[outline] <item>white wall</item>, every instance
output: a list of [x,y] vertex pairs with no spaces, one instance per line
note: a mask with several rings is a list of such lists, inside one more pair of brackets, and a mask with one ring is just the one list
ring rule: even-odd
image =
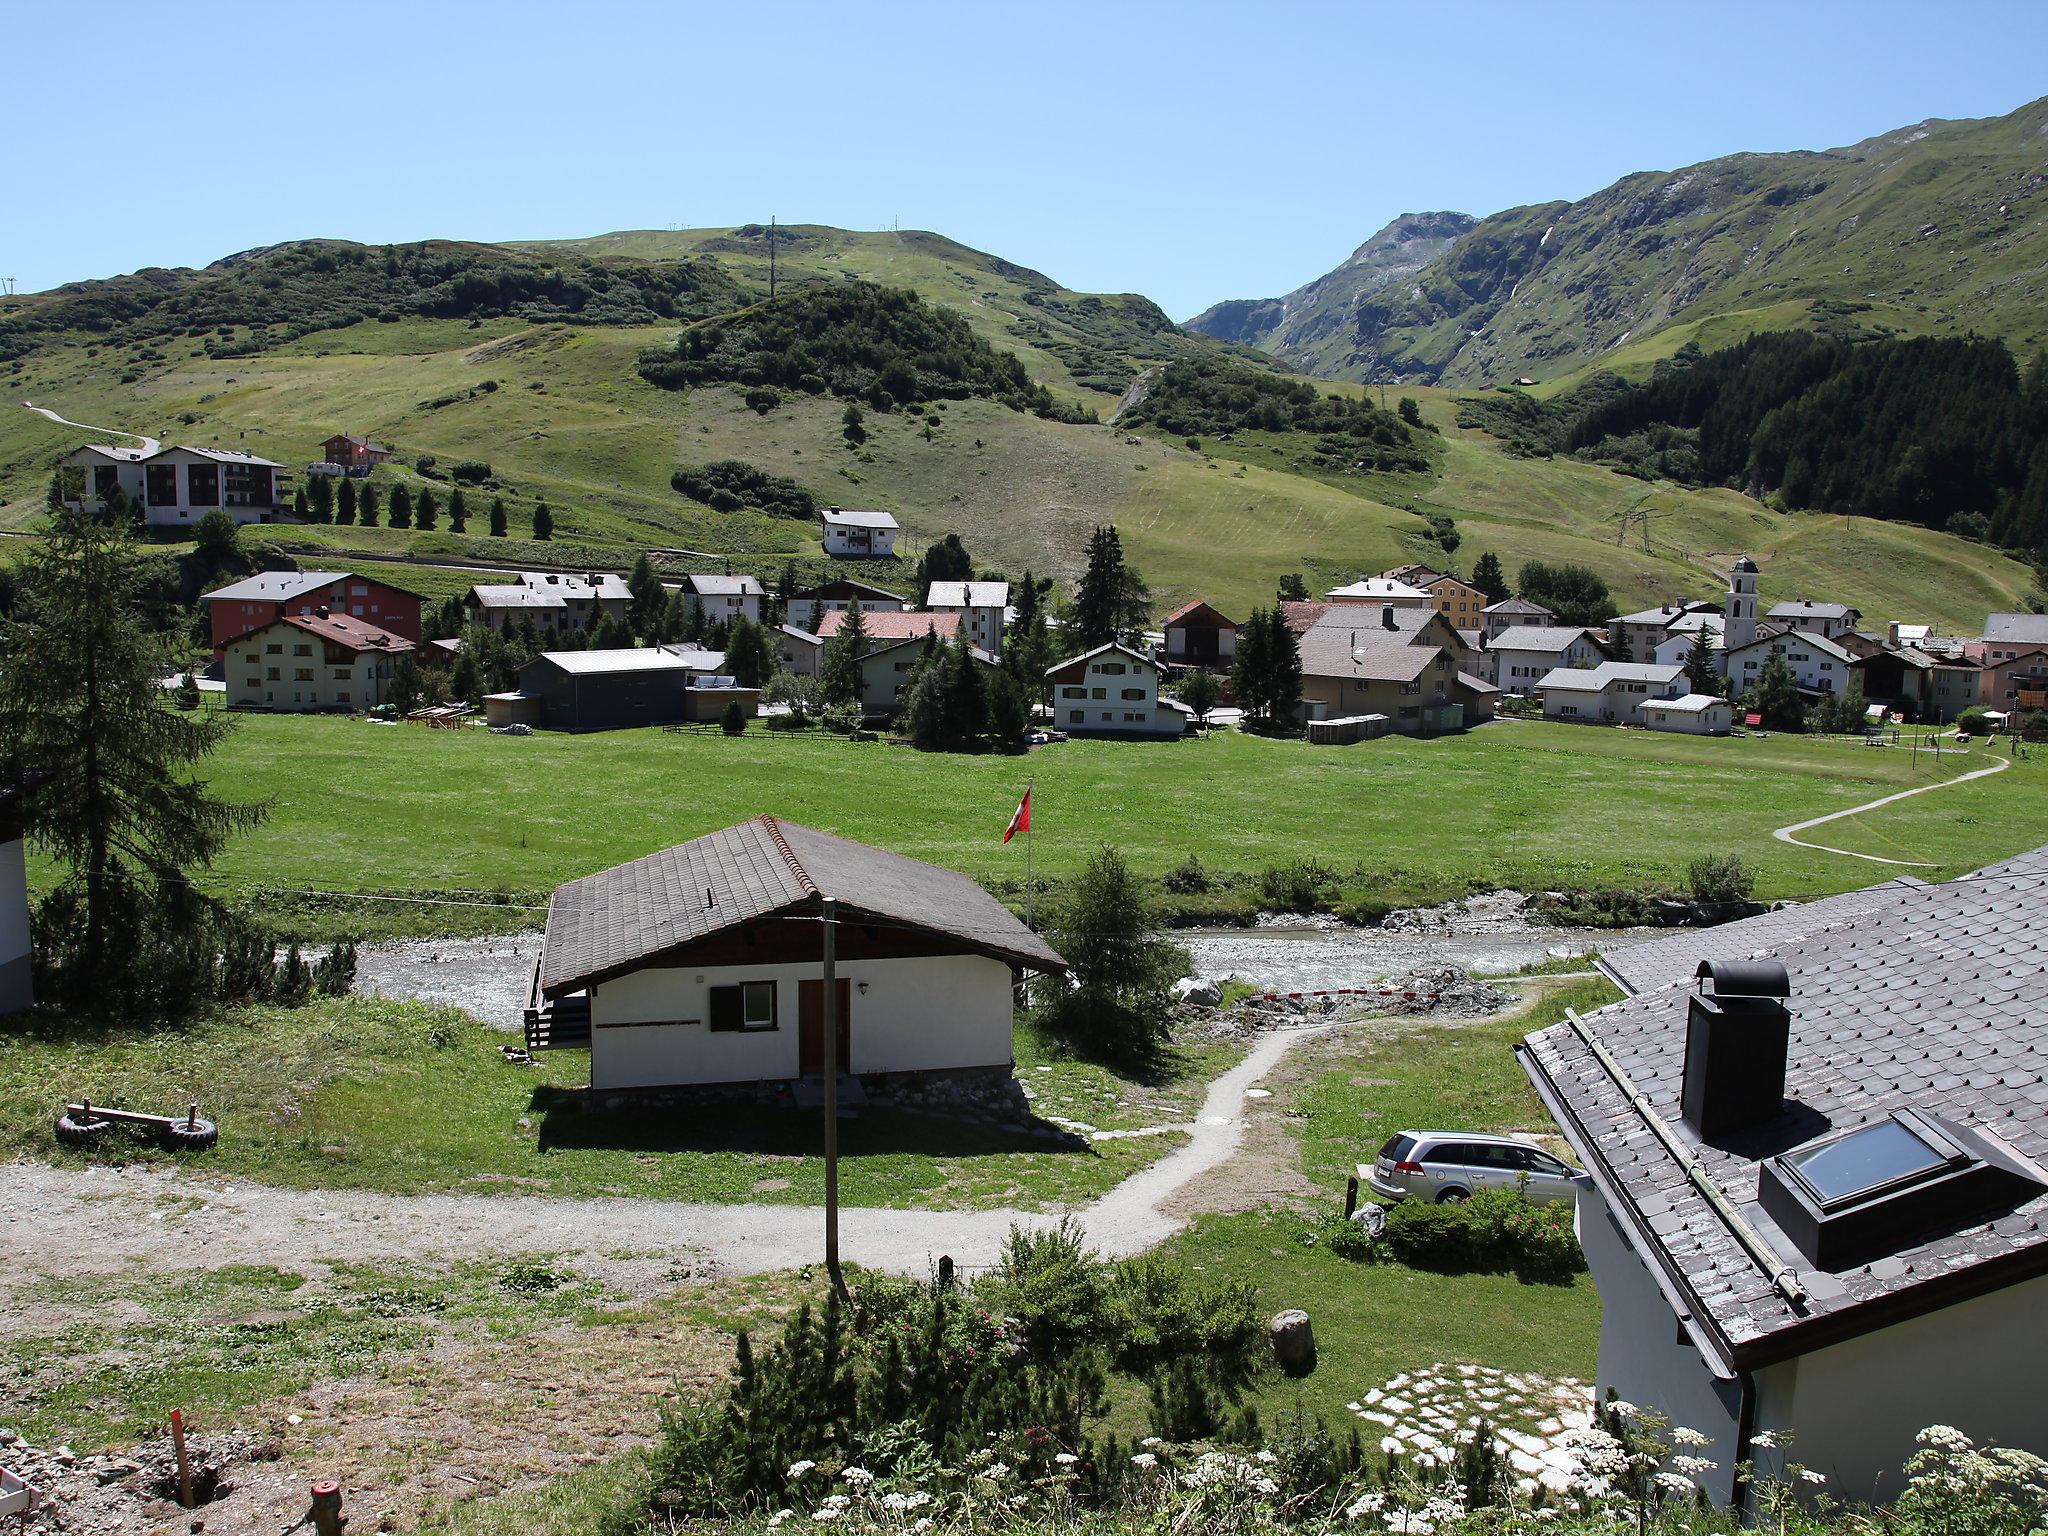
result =
[[2037,1278],[1759,1372],[1759,1427],[1792,1433],[1790,1459],[1825,1474],[1829,1494],[1841,1499],[1894,1499],[1904,1484],[1900,1466],[1915,1449],[1914,1436],[1931,1424],[1951,1424],[1982,1443],[2048,1451],[2048,1330],[2040,1322],[2048,1303],[2048,1278]]
[[1505,692],[1530,693],[1549,671],[1560,668],[1591,668],[1604,658],[1587,638],[1582,634],[1561,651],[1530,651],[1494,646],[1495,674],[1490,680]]
[[[1158,703],[1158,669],[1151,663],[1117,651],[1090,660],[1081,681],[1058,681],[1051,684],[1054,727],[1070,734],[1145,735],[1181,735],[1186,729],[1185,716]],[[1103,672],[1104,665],[1122,668],[1120,672]],[[1134,700],[1123,697],[1127,690],[1139,694]]]
[[295,626],[278,622],[232,641],[225,647],[222,661],[228,704],[281,711],[365,710],[383,703],[394,667],[395,653],[363,652],[344,662],[329,662],[325,640]]
[[1717,1378],[1691,1343],[1682,1336],[1676,1316],[1646,1266],[1626,1240],[1597,1190],[1582,1187],[1577,1204],[1576,1226],[1601,1303],[1602,1317],[1596,1389],[1603,1400],[1611,1387],[1622,1400],[1663,1413],[1672,1425],[1690,1428],[1713,1438],[1713,1445],[1695,1451],[1720,1466],[1703,1479],[1710,1494],[1723,1505],[1732,1499],[1739,1393],[1736,1382]]
[[30,952],[29,909],[25,874],[24,845],[19,839],[0,844],[0,1014],[29,1006],[30,998],[26,963]]
[[1727,659],[1730,688],[1738,694],[1747,693],[1758,684],[1766,656],[1774,651],[1784,659],[1798,687],[1811,691],[1843,693],[1851,677],[1850,664],[1809,645],[1803,632],[1794,631],[1773,637]]
[[[820,978],[817,963],[701,968],[649,967],[592,988],[592,1086],[599,1089],[779,1079],[799,1074],[799,982]],[[1012,976],[1007,964],[980,955],[843,962],[837,972],[849,984],[849,1070],[858,1074],[1006,1066],[1012,1061]],[[708,1029],[708,988],[746,980],[776,982],[778,1027],[771,1032],[713,1032]]]
[[1726,734],[1732,727],[1732,708],[1725,704],[1718,704],[1699,711],[1680,711],[1658,710],[1653,704],[1643,709],[1643,724],[1652,730],[1691,734]]

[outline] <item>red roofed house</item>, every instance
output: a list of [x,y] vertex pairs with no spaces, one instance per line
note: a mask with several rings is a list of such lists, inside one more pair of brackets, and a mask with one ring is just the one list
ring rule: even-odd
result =
[[262,572],[202,596],[208,608],[215,659],[224,660],[229,643],[286,616],[330,613],[364,621],[403,640],[420,641],[422,597],[374,579],[345,572],[284,572]]
[[348,434],[337,434],[323,442],[324,463],[337,465],[355,476],[367,475],[374,466],[390,460],[391,448],[373,442],[365,437]]
[[1164,659],[1169,666],[1228,669],[1234,659],[1236,624],[1206,602],[1195,599],[1175,610],[1163,621]]
[[413,641],[357,618],[321,608],[310,614],[289,613],[234,639],[225,649],[224,661],[227,699],[230,707],[296,712],[366,710],[386,702],[396,657],[415,652]]
[[[943,640],[951,641],[959,635],[963,618],[959,611],[929,612],[874,612],[862,610],[862,628],[870,643],[893,642],[908,639],[921,639],[935,633]],[[820,639],[829,641],[845,627],[847,610],[829,610],[822,615],[816,632]]]

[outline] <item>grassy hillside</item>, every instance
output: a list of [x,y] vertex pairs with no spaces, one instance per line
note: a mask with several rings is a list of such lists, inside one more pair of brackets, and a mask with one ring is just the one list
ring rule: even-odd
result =
[[1292,365],[1333,378],[1397,377],[1470,385],[1530,376],[1545,381],[1607,357],[1666,330],[1737,312],[1802,324],[1810,314],[1793,300],[1857,306],[1866,322],[1917,333],[1998,335],[2025,357],[2048,338],[2040,270],[2048,255],[2048,190],[2040,171],[2048,139],[2048,97],[1996,119],[1921,122],[1838,150],[1734,155],[1677,170],[1638,172],[1583,200],[1511,209],[1479,221],[1411,278],[1361,295],[1354,284],[1318,282],[1296,292],[1285,317],[1242,301],[1192,324],[1267,346]]
[[[502,569],[529,564],[627,566],[639,548],[675,551],[672,567],[724,559],[768,577],[793,556],[815,571],[824,565],[813,525],[749,512],[718,513],[670,488],[674,469],[731,457],[795,480],[823,502],[889,509],[905,523],[907,553],[956,530],[983,565],[1074,579],[1089,528],[1113,520],[1161,606],[1200,593],[1238,614],[1269,598],[1284,570],[1343,580],[1435,552],[1423,514],[1448,513],[1462,536],[1456,564],[1493,548],[1511,568],[1524,559],[1580,560],[1602,569],[1624,604],[1717,591],[1729,556],[1745,549],[1763,561],[1765,598],[1828,593],[1879,618],[1905,617],[1973,631],[1987,610],[2017,607],[2033,584],[2030,572],[1975,545],[1894,525],[1773,514],[1733,493],[1656,488],[1582,463],[1512,459],[1490,438],[1454,427],[1449,395],[1410,388],[1446,439],[1427,473],[1334,475],[1249,433],[1189,450],[1178,435],[1055,422],[980,400],[938,401],[929,439],[923,415],[869,412],[859,454],[841,437],[840,401],[795,395],[764,416],[746,407],[740,387],[663,391],[636,375],[640,353],[673,340],[674,325],[591,325],[503,316],[369,320],[307,334],[248,357],[220,358],[201,336],[170,340],[124,384],[128,353],[80,333],[49,339],[7,365],[0,417],[0,529],[34,526],[54,459],[92,436],[19,408],[30,399],[77,421],[180,441],[251,449],[297,468],[337,429],[371,433],[399,451],[379,480],[421,486],[414,459],[489,461],[502,485],[514,538],[487,537],[488,491],[471,494],[469,534],[314,526],[262,533],[308,560],[444,558]],[[798,280],[837,272],[905,284],[965,315],[976,335],[1014,351],[1057,397],[1104,409],[1113,402],[1067,366],[1092,334],[1111,337],[1126,368],[1174,346],[1216,348],[1148,328],[1158,312],[1138,298],[1071,295],[1038,275],[933,236],[803,230],[778,260]],[[575,243],[628,263],[711,254],[744,287],[765,279],[765,240],[728,234],[647,232]],[[1649,550],[1616,548],[1614,514],[1648,493],[1659,508]],[[553,543],[529,541],[533,504],[544,497],[556,516]],[[868,578],[907,580],[908,569],[874,565]]]

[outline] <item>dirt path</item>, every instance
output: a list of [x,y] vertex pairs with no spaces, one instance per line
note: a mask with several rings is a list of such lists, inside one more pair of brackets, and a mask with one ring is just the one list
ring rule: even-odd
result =
[[1776,829],[1773,833],[1775,839],[1794,845],[1892,866],[1919,868],[1935,867],[1931,862],[1888,857],[1849,850],[1809,841],[1795,834],[1832,822],[1864,813],[1905,799],[2001,773],[2009,767],[2009,762],[1993,756],[1990,766],[1965,773],[1953,778],[1891,794],[1864,804]]
[[76,428],[83,431],[118,437],[134,438],[140,445],[144,454],[155,454],[161,446],[159,440],[148,436],[120,429],[93,426],[71,421],[52,410],[24,400],[23,407],[57,424]]

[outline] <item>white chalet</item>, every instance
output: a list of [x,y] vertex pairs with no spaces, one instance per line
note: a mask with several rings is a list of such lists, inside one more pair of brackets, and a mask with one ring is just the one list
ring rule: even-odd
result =
[[1739,696],[1749,693],[1757,684],[1768,657],[1775,653],[1784,660],[1798,689],[1809,694],[1841,694],[1853,676],[1851,669],[1858,659],[1838,643],[1819,634],[1800,630],[1791,630],[1764,635],[1748,644],[1725,652],[1726,673],[1730,693]]
[[788,1080],[821,1075],[823,1050],[822,899],[836,902],[836,1055],[841,1071],[853,1075],[916,1073],[1005,1077],[1011,1074],[1014,987],[1021,972],[1060,973],[1065,964],[1035,933],[964,875],[766,815],[558,887],[552,899],[527,1011],[527,1038],[534,1048],[589,1043],[592,1089],[603,1091]]
[[999,581],[938,581],[932,583],[925,605],[929,611],[958,613],[970,642],[994,655],[1000,656],[1009,599],[1009,584]]
[[1588,668],[1604,660],[1607,654],[1592,631],[1582,627],[1539,625],[1507,628],[1486,642],[1485,648],[1493,656],[1491,677],[1487,678],[1503,693],[1529,694],[1550,672],[1563,668]]
[[224,510],[239,523],[269,522],[290,508],[283,465],[240,450],[175,446],[146,453],[142,449],[103,444],[81,447],[60,462],[60,479],[69,508],[99,513],[117,485],[131,504],[139,505],[148,527],[189,527],[211,510]]
[[754,622],[760,622],[765,591],[760,581],[751,575],[691,574],[684,578],[681,587],[688,605],[702,611],[707,621],[728,621],[742,615]]
[[1644,724],[1644,708],[1650,701],[1679,699],[1690,691],[1683,666],[1605,661],[1590,669],[1559,668],[1545,675],[1536,686],[1543,702],[1545,718],[1573,723],[1610,724]]
[[1158,696],[1159,668],[1151,659],[1120,643],[1110,642],[1048,669],[1045,676],[1052,692],[1053,726],[1071,735],[1182,735],[1189,721],[1186,713],[1164,706]]
[[830,556],[890,558],[894,556],[894,541],[900,529],[898,521],[887,512],[854,510],[831,507],[819,510],[824,551]]

